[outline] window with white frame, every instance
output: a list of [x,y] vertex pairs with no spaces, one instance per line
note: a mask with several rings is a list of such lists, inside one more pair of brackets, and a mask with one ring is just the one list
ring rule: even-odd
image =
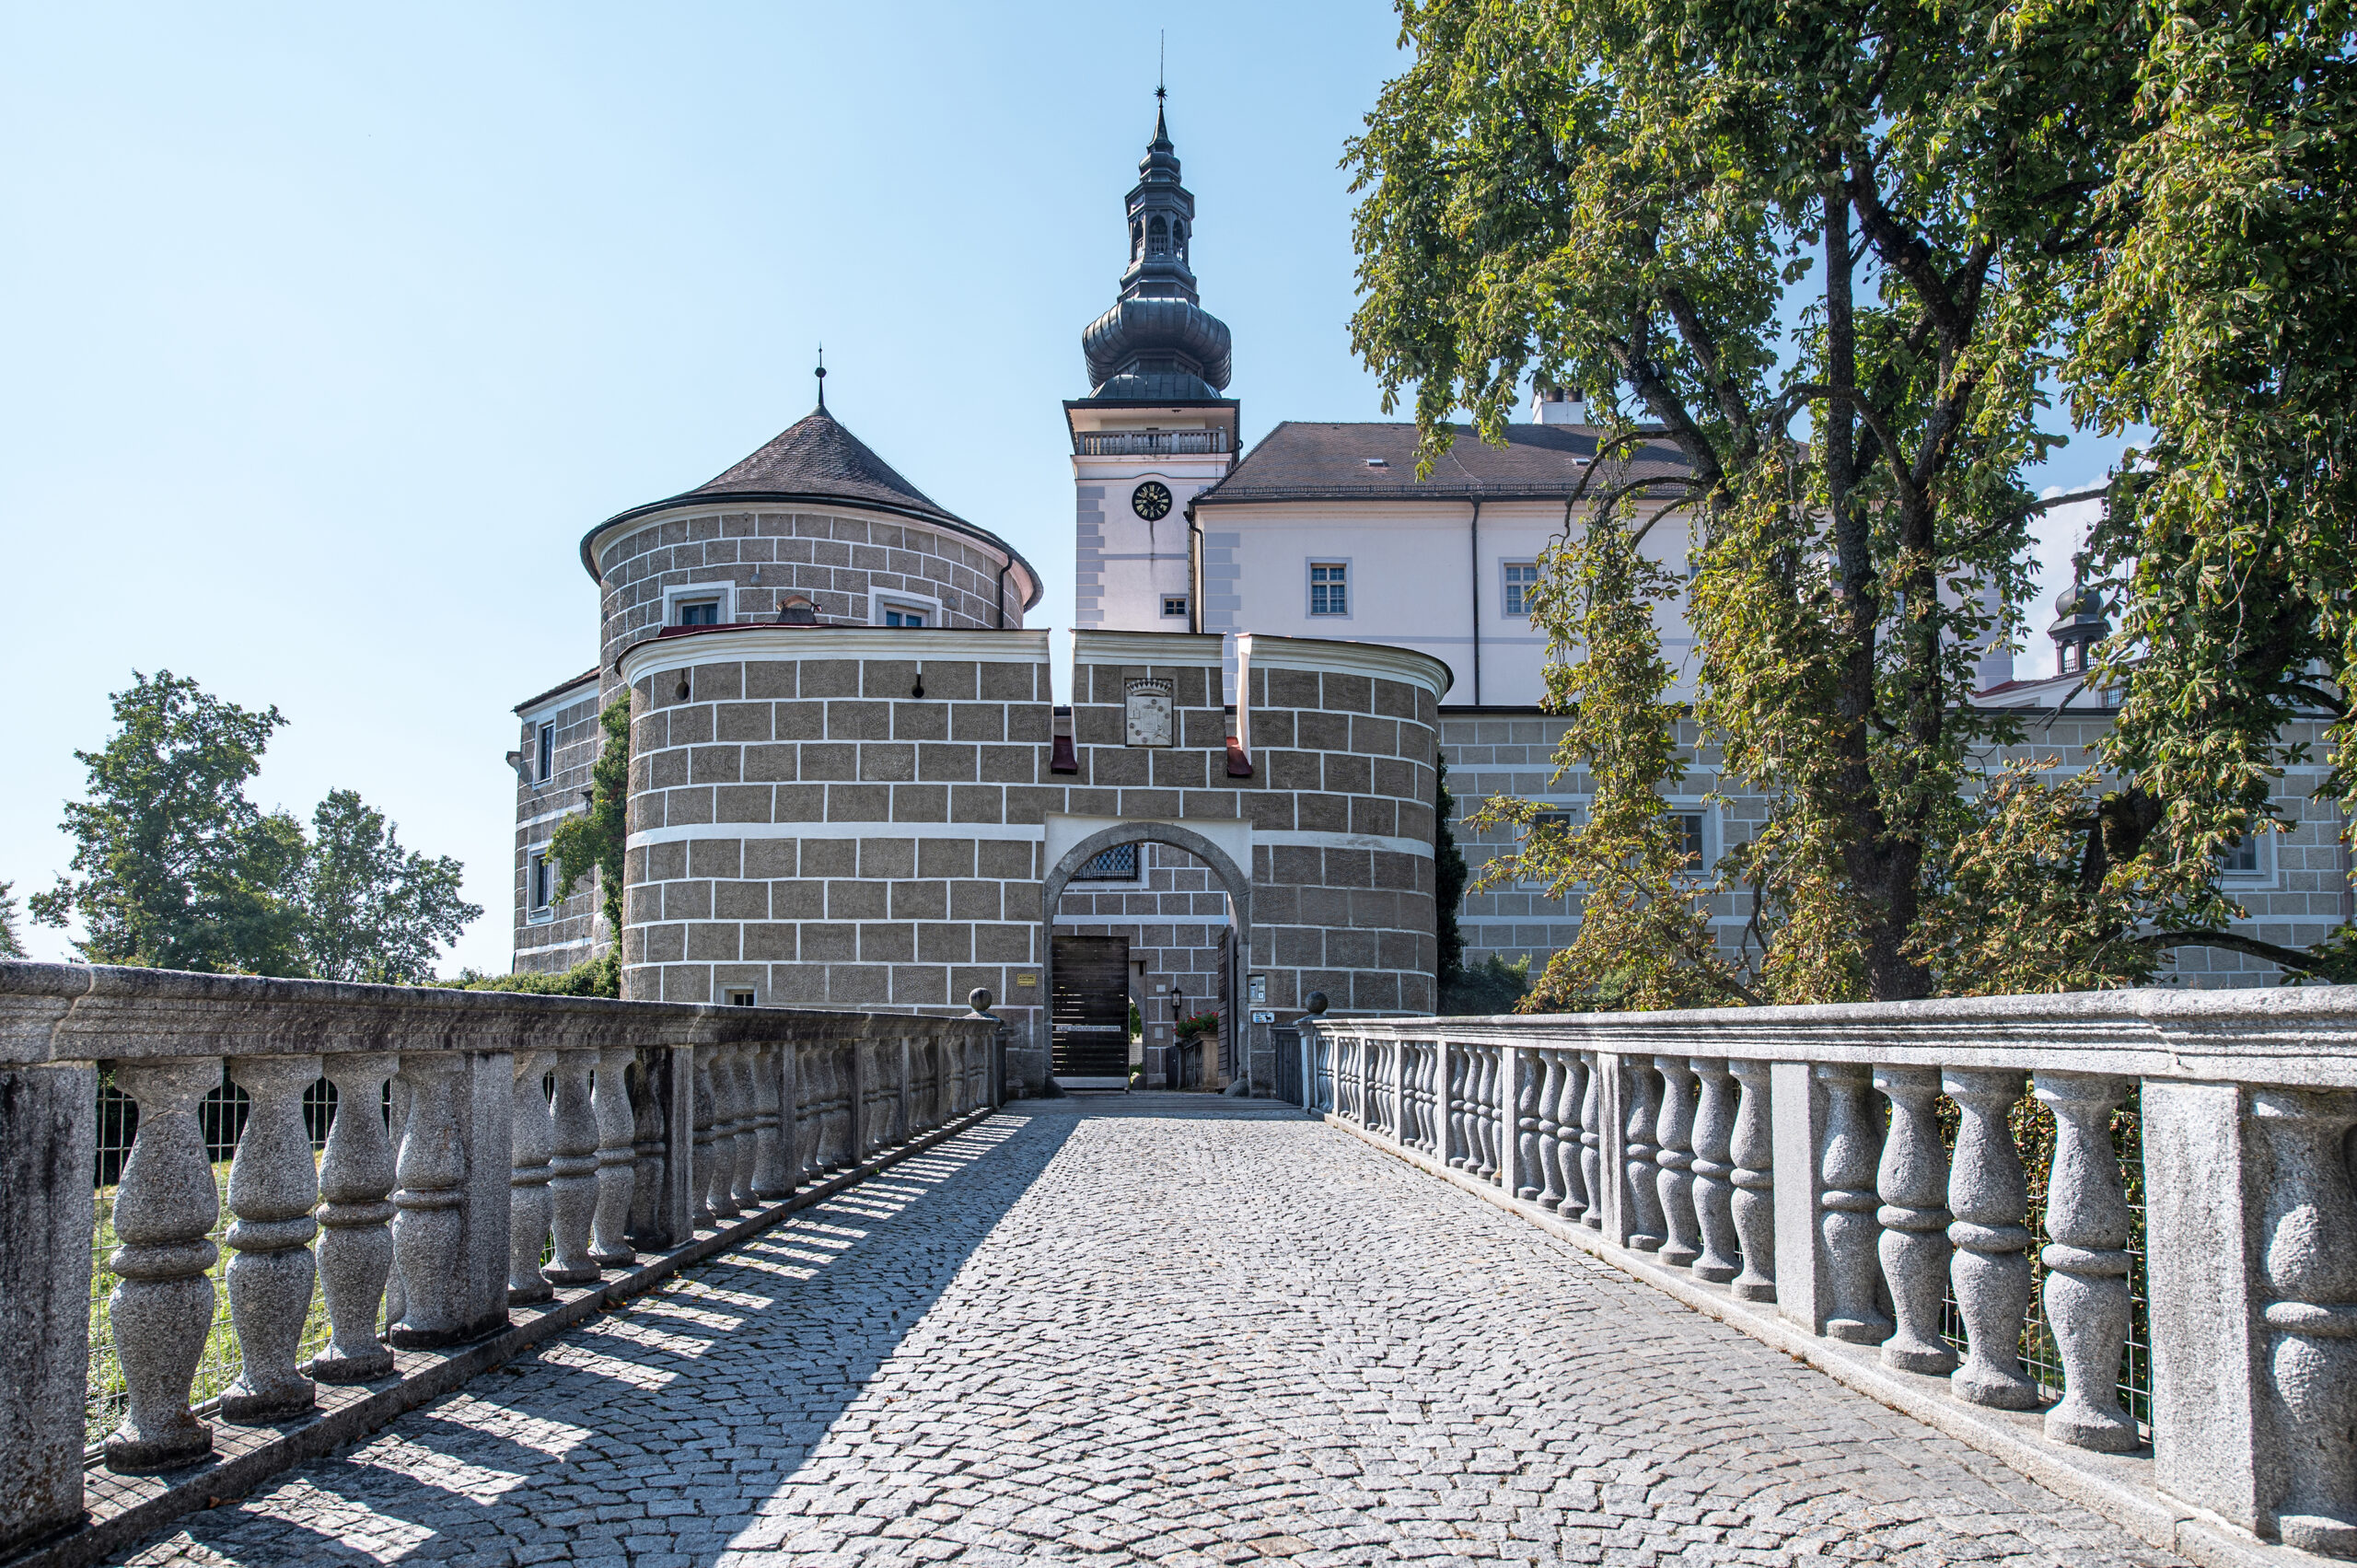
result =
[[552,721],[538,726],[536,739],[536,782],[546,783],[552,778],[554,771],[553,759],[555,726]]
[[938,602],[926,598],[904,594],[878,593],[872,599],[872,623],[880,626],[914,628],[937,627],[943,624],[942,607]]
[[1505,616],[1526,618],[1530,615],[1530,594],[1538,582],[1538,567],[1535,561],[1503,563],[1504,585],[1502,601]]
[[1187,596],[1181,595],[1175,596],[1166,595],[1161,598],[1161,613],[1164,618],[1187,618],[1189,611],[1189,601]]
[[[1517,851],[1527,854],[1537,842],[1550,838],[1560,844],[1562,835],[1581,821],[1585,812],[1584,803],[1548,804],[1536,810],[1522,827]],[[1522,875],[1517,877],[1517,886],[1526,890],[1542,890],[1551,886],[1552,877],[1538,875]]]
[[750,1007],[756,1005],[757,999],[755,991],[750,989],[732,989],[726,992],[726,1005]]
[[1310,562],[1308,568],[1308,613],[1312,616],[1345,617],[1350,614],[1348,576],[1349,562]]
[[555,911],[554,890],[556,877],[556,870],[544,847],[527,852],[527,920],[536,923],[552,920]]
[[2222,876],[2225,880],[2246,882],[2264,879],[2273,875],[2273,842],[2277,835],[2262,827],[2255,831],[2243,833],[2219,852],[2218,860]]
[[713,626],[731,623],[734,619],[733,583],[699,583],[668,586],[664,590],[664,623],[668,626]]

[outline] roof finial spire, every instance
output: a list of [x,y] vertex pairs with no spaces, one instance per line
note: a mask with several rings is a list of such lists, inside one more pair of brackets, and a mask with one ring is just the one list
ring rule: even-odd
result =
[[1164,112],[1167,97],[1167,32],[1161,35],[1157,53],[1157,84],[1155,91],[1157,109],[1155,140],[1156,144],[1167,144],[1168,138]]
[[815,372],[818,387],[818,408],[821,411],[825,410],[824,390],[824,381],[827,372],[823,360],[823,343],[818,348],[818,363]]

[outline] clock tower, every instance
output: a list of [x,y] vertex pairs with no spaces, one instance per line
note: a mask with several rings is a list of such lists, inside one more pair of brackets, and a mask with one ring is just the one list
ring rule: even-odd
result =
[[1076,488],[1075,626],[1086,629],[1186,632],[1219,628],[1225,605],[1213,605],[1209,622],[1198,594],[1203,573],[1188,514],[1191,497],[1222,479],[1236,460],[1239,424],[1237,401],[1221,395],[1231,376],[1230,333],[1225,324],[1202,309],[1190,258],[1195,215],[1159,102],[1154,134],[1126,203],[1129,257],[1117,301],[1082,333],[1091,393],[1065,402]]

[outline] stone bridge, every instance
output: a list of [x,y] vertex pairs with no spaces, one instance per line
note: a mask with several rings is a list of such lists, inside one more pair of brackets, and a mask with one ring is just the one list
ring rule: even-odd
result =
[[[144,1119],[114,1197],[110,1325],[132,1404],[71,1477],[83,1515],[18,1535],[22,1562],[731,1564],[966,1562],[2311,1563],[2350,1552],[2349,1270],[2357,1266],[2350,994],[2050,999],[1584,1020],[1333,1020],[1304,1029],[1310,1106],[1142,1094],[998,1103],[989,1022],[506,999],[0,967],[0,998],[15,997],[0,1298],[8,1319],[0,1497],[17,1519],[67,1483],[46,1454],[67,1316],[27,1307],[72,1260],[27,1222],[73,1204],[26,1156],[104,1060]],[[330,1381],[374,1327],[321,1344],[300,1399],[274,1414],[234,1404],[290,1394],[296,1298],[257,1288],[316,1266],[331,1316],[354,1298],[356,1166],[328,1136],[317,1265],[296,1235],[309,1202],[256,1197],[270,1138],[301,1147],[287,1090],[324,1070],[347,1097],[383,1084],[385,1029],[408,1030],[388,1124],[401,1132],[382,1316],[399,1364],[359,1384]],[[134,1199],[157,1197],[162,1156],[200,1148],[189,1092],[224,1056],[250,1102],[230,1176],[227,1295],[244,1371],[214,1400],[156,1353],[203,1262]],[[417,1331],[472,1297],[420,1295],[477,1252],[412,1214],[500,1229],[500,1322]],[[2032,1281],[2006,1203],[2046,1236],[2037,1289],[2004,1322],[2003,1242]],[[598,1178],[639,1211],[604,1270],[563,1265],[598,1248]],[[1942,1317],[1922,1210],[1953,1221],[1955,1280]],[[2031,1086],[2051,1121],[2014,1115],[2037,1179],[2026,1195],[2007,1112]],[[2156,1295],[2199,1274],[2212,1283],[2192,1326]],[[203,1428],[205,1449],[157,1463],[146,1448]],[[1982,1398],[1972,1375],[2010,1375],[2026,1397]],[[518,1086],[492,1139],[487,1084]],[[2224,1140],[2192,1160],[2185,1140],[2206,1126]],[[235,1016],[208,1038],[190,1023],[208,1008]],[[2212,1396],[2185,1400],[2195,1353]],[[2238,1479],[2264,1512],[2229,1512]],[[428,1150],[466,1156],[436,1178]]]

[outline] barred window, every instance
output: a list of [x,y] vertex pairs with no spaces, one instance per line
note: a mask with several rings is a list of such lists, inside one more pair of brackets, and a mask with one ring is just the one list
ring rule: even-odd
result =
[[1139,844],[1133,842],[1115,846],[1101,853],[1085,864],[1074,876],[1074,880],[1135,880],[1139,874]]

